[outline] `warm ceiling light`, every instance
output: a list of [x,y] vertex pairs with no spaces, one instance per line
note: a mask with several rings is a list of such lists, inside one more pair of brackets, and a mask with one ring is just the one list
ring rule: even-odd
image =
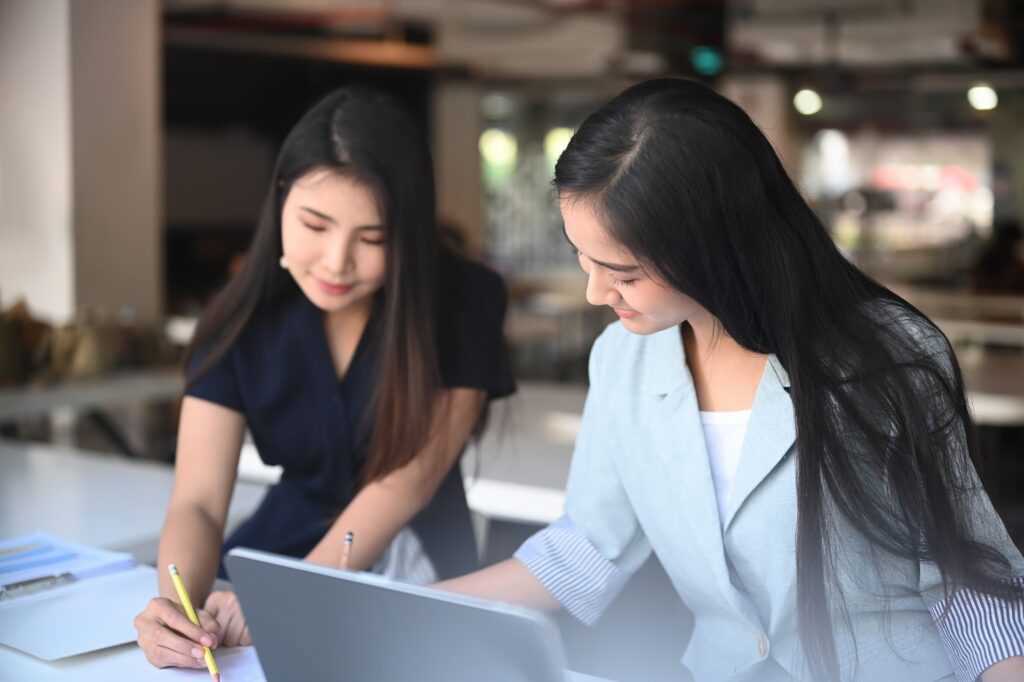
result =
[[819,94],[815,90],[806,88],[797,92],[793,99],[794,106],[799,113],[809,116],[818,113],[822,107],[822,100]]
[[970,104],[975,110],[986,111],[994,109],[998,104],[998,96],[995,90],[991,86],[983,84],[979,84],[970,88],[967,93],[967,98]]

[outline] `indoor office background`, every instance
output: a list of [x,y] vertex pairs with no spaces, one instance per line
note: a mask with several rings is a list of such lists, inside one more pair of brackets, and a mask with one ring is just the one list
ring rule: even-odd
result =
[[[564,239],[550,183],[555,160],[585,115],[631,82],[667,74],[700,79],[737,101],[760,125],[845,255],[935,319],[956,347],[979,430],[981,475],[1018,545],[1024,545],[1024,251],[1020,222],[1024,191],[1024,10],[1015,0],[85,0],[0,0],[0,491],[29,442],[81,459],[141,460],[170,472],[181,380],[176,364],[200,312],[243,260],[279,144],[294,121],[321,93],[358,82],[395,94],[418,116],[433,146],[441,224],[457,247],[487,262],[504,276],[511,295],[506,333],[520,392],[495,410],[489,430],[462,460],[485,560],[505,558],[534,529],[560,515],[565,477],[585,392],[588,349],[610,318],[584,301],[584,278]],[[616,679],[631,679],[643,659],[649,681],[685,640],[687,615],[662,595],[668,588],[655,562],[645,567],[597,632],[562,623],[570,651],[588,650],[586,663]],[[239,477],[256,494],[277,476],[247,444]],[[621,670],[621,644],[601,658],[625,631],[636,654],[631,669]],[[155,535],[130,540],[137,557],[155,556]]]

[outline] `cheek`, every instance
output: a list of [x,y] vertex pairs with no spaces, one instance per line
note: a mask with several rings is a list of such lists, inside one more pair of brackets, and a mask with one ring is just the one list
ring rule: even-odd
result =
[[359,260],[364,279],[372,281],[378,281],[382,282],[386,277],[387,263],[387,253],[385,248],[366,245],[364,251]]
[[292,259],[303,259],[308,257],[310,251],[314,248],[310,237],[312,233],[302,225],[296,225],[292,222],[285,222],[282,226],[281,234],[282,244],[282,249],[285,255]]

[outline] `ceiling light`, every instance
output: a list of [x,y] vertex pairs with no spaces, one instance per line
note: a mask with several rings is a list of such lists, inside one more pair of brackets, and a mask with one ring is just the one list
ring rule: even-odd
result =
[[805,88],[797,92],[793,99],[794,106],[799,113],[809,116],[818,113],[822,107],[822,100],[819,94],[813,89]]
[[970,104],[975,110],[986,111],[994,109],[998,104],[998,96],[995,90],[991,86],[984,84],[979,84],[970,88],[967,93],[967,98]]

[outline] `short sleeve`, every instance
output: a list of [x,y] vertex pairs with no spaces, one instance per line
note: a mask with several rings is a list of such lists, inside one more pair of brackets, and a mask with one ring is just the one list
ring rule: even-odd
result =
[[507,301],[506,289],[500,276],[482,265],[449,255],[443,262],[439,340],[442,381],[446,387],[476,388],[486,390],[490,399],[507,396],[515,391],[503,330]]
[[593,624],[628,579],[648,558],[652,550],[621,481],[615,462],[616,448],[607,438],[606,424],[607,415],[603,406],[600,368],[607,338],[603,337],[595,343],[590,362],[591,389],[588,394],[571,466],[566,496],[566,517],[529,539],[515,554],[568,611],[584,623]]
[[184,395],[208,401],[239,412],[244,412],[244,405],[237,374],[234,356],[234,346],[226,351],[214,364],[197,376],[196,372],[200,370],[210,351],[201,350],[193,355],[186,369],[187,386]]

